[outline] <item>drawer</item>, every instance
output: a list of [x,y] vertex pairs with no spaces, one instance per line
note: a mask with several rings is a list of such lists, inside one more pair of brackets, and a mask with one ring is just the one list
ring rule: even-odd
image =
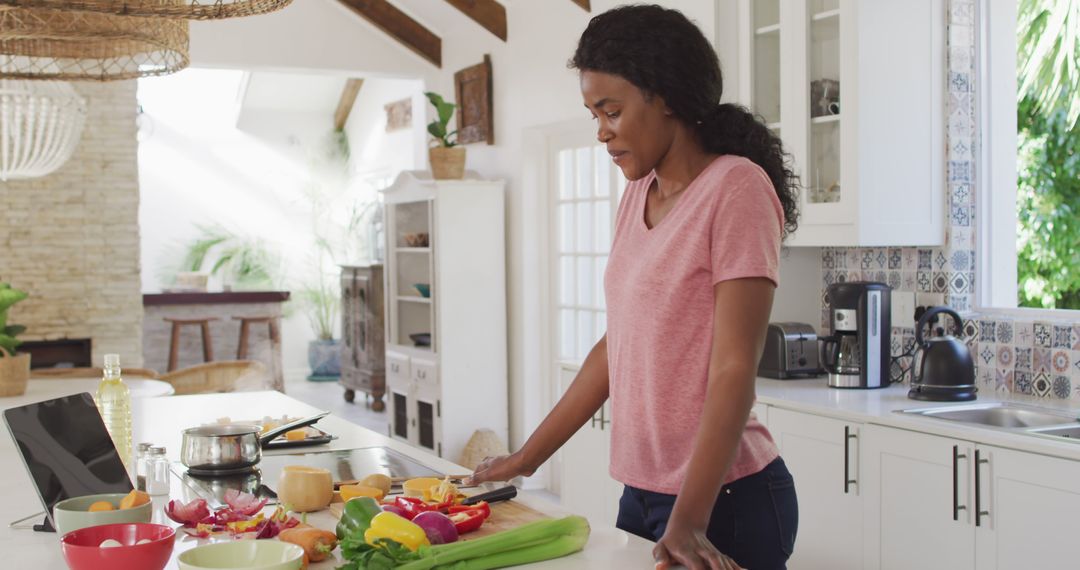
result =
[[410,361],[408,356],[402,354],[386,351],[386,380],[390,385],[401,386],[407,385],[412,380],[412,373],[410,369]]
[[416,382],[417,386],[438,386],[437,368],[435,363],[414,359],[411,363],[411,378]]

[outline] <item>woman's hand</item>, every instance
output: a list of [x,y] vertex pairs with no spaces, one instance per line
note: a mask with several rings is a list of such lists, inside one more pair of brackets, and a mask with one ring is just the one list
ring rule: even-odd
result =
[[463,485],[472,486],[489,481],[508,481],[519,476],[532,476],[533,470],[525,467],[519,455],[515,454],[492,457],[486,457],[477,467],[472,476],[463,481]]
[[656,570],[665,570],[679,564],[690,570],[742,570],[730,557],[719,552],[713,544],[708,539],[704,530],[692,529],[669,524],[663,536],[654,548],[653,555],[656,562]]

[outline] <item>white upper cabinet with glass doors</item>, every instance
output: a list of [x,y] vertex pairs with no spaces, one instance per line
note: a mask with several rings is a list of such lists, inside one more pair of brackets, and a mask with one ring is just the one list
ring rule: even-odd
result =
[[799,229],[789,238],[788,246],[823,246],[943,245],[945,214],[946,2],[935,0],[740,0],[740,98],[782,138],[801,182]]

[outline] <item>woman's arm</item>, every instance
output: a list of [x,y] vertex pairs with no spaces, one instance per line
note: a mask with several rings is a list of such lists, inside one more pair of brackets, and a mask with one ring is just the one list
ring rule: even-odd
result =
[[609,384],[606,335],[595,344],[570,387],[519,451],[507,456],[487,459],[478,466],[469,483],[474,484],[486,481],[505,481],[520,475],[529,476],[575,434],[584,423],[594,416],[609,395]]
[[775,287],[770,280],[763,278],[726,280],[715,285],[713,336],[708,374],[708,383],[702,415],[686,477],[678,494],[665,534],[653,552],[659,562],[680,562],[690,568],[727,567],[719,554],[705,536],[712,510],[727,473],[732,463],[755,397],[754,381],[765,338]]

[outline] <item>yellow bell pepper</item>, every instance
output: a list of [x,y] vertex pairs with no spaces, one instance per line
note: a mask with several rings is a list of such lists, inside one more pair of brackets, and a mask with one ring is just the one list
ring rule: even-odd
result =
[[425,532],[421,527],[398,515],[390,512],[383,512],[374,516],[369,527],[364,534],[365,543],[377,547],[376,541],[380,539],[390,539],[404,546],[414,552],[421,546],[430,544]]

